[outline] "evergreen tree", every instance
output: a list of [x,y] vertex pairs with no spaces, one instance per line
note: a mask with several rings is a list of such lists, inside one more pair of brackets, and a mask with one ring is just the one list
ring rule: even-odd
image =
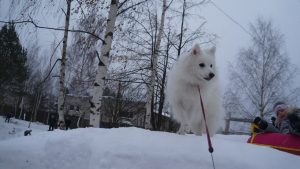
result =
[[0,32],[0,87],[2,98],[6,94],[12,94],[18,96],[24,95],[25,82],[28,78],[28,68],[26,64],[27,56],[27,52],[22,46],[19,39],[13,23],[10,23],[3,26]]

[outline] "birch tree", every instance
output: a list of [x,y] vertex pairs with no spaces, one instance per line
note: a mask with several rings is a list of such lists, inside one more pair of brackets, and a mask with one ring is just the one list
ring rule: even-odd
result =
[[[62,52],[61,58],[60,75],[59,86],[58,107],[58,112],[59,118],[58,123],[62,125],[64,124],[64,101],[65,81],[65,75],[66,55],[68,39],[69,23],[71,11],[71,4],[72,0],[66,0],[67,6],[67,12],[63,11],[65,15],[65,19],[64,34]],[[24,14],[28,14],[29,20],[23,21],[18,22],[20,23],[31,23],[37,28],[48,29],[57,30],[61,31],[61,29],[55,28],[51,28],[37,25],[32,19],[32,15],[34,15],[40,12],[39,9],[40,5],[45,5],[44,3],[40,1],[34,0],[35,1],[25,2],[20,3],[24,5],[19,11],[16,12],[19,13],[22,17],[23,19],[24,15]],[[20,4],[17,1],[13,0],[11,3],[11,12],[14,11],[14,7],[16,7]],[[49,0],[50,6],[54,7],[56,4],[53,0]],[[47,8],[48,10],[52,8]],[[36,109],[34,114],[36,114]],[[37,92],[40,93],[42,92]]]
[[153,57],[152,55],[151,60],[151,75],[150,84],[148,87],[147,99],[146,104],[146,109],[145,128],[148,129],[152,129],[151,119],[151,115],[153,111],[153,102],[155,82],[157,74],[157,64],[158,54],[160,49],[160,45],[163,34],[165,21],[165,17],[167,8],[167,4],[166,0],[163,0],[162,12],[160,20],[160,24],[159,31],[157,36],[157,40],[155,45]]
[[[75,94],[80,96],[84,95],[88,95],[88,91],[93,87],[93,83],[95,80],[97,64],[99,60],[98,52],[96,52],[99,47],[100,43],[98,39],[91,35],[79,33],[74,33],[72,44],[72,48],[69,49],[67,54],[68,58],[67,63],[67,74],[71,74],[71,83],[66,85],[70,86],[69,87],[71,94]],[[96,34],[103,34],[104,30],[103,26],[105,22],[105,18],[100,14],[98,14],[99,9],[94,4],[88,7],[89,10],[88,13],[83,14],[79,20],[78,27],[79,29],[88,31],[93,32]],[[97,19],[94,17],[97,16]]]
[[[170,63],[169,59],[171,58],[171,54],[170,50],[172,45],[171,42],[171,30],[169,26],[166,40],[165,51],[163,55],[162,68],[162,72],[160,76],[161,76],[158,84],[159,92],[158,111],[158,116],[157,127],[159,130],[163,130],[162,126],[162,122],[163,110],[165,106],[165,90],[166,84],[167,72],[169,68],[169,63]],[[159,74],[158,75],[159,77]]]
[[[108,72],[107,73],[108,67],[111,47],[112,45],[112,41],[116,25],[116,20],[117,16],[121,16],[126,13],[130,13],[130,12],[135,10],[138,6],[149,0],[125,0],[120,3],[119,4],[119,0],[112,0],[110,6],[106,27],[106,30],[104,36],[103,44],[100,51],[100,59],[95,81],[92,94],[93,94],[93,96],[90,102],[91,104],[90,126],[98,127],[100,123],[100,115],[101,99],[103,92],[104,86],[104,82]],[[122,29],[122,25],[119,25],[118,29]]]
[[62,52],[61,62],[60,73],[59,87],[58,106],[58,116],[59,114],[58,124],[62,125],[61,128],[64,124],[64,106],[65,88],[65,74],[66,56],[67,47],[68,37],[68,31],[69,27],[70,17],[71,4],[72,0],[66,0],[67,4],[67,10],[65,16],[65,25],[64,30],[65,28],[64,34]]
[[103,93],[104,81],[107,74],[107,69],[109,58],[109,53],[111,49],[111,47],[115,25],[118,10],[119,0],[111,0],[110,8],[108,16],[106,29],[105,34],[104,42],[101,48],[100,53],[100,59],[99,66],[97,70],[96,78],[94,84],[92,95],[93,95],[91,100],[90,102],[91,106],[90,125],[96,127],[100,127],[100,116],[101,98]]
[[[159,95],[157,95],[160,84],[159,85],[161,79],[158,79],[159,70],[163,70],[162,65],[167,65],[162,63],[164,59],[160,56],[164,56],[163,51],[159,49],[165,45],[165,35],[164,31],[159,31],[162,25],[160,24],[162,15],[159,15],[160,19],[158,19],[158,15],[156,9],[157,2],[148,1],[145,5],[138,9],[137,16],[129,16],[125,18],[130,27],[121,33],[122,37],[117,42],[118,48],[122,52],[126,53],[127,61],[130,66],[119,75],[125,77],[130,77],[135,80],[141,82],[145,83],[139,87],[144,87],[144,91],[148,91],[147,92],[142,100],[148,102],[146,107],[145,105],[146,111],[148,107],[148,111],[147,118],[145,115],[145,129],[150,123],[150,128],[154,130],[158,129],[156,124],[157,122],[154,117],[157,115],[157,110],[156,101]],[[165,10],[170,7],[170,6],[173,1],[169,2],[170,3],[165,2]],[[152,92],[149,92],[151,84],[152,86]],[[166,13],[165,13],[163,18],[167,18]],[[156,55],[155,63],[154,63],[153,59]],[[164,93],[160,89],[160,93]],[[132,17],[134,19],[127,19]],[[155,72],[152,71],[153,67]],[[164,24],[167,21],[163,21]],[[162,38],[157,38],[160,36]],[[160,44],[158,49],[158,44]],[[153,65],[156,63],[156,66]]]
[[227,91],[225,97],[225,107],[228,112],[236,113],[245,117],[252,118],[257,115],[261,117],[268,116],[272,111],[273,104],[278,101],[287,101],[295,98],[288,98],[289,93],[287,89],[292,88],[290,87],[295,70],[291,64],[287,55],[284,51],[283,48],[284,43],[282,34],[275,28],[270,20],[265,20],[261,18],[258,18],[255,24],[250,26],[252,38],[250,46],[245,48],[241,49],[238,55],[236,66],[231,66],[230,87]]

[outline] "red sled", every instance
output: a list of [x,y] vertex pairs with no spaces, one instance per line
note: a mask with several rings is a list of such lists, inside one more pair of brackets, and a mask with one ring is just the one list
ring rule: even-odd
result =
[[265,146],[267,146],[283,151],[300,156],[300,136],[290,135],[291,134],[273,133],[257,133],[259,134],[254,134],[249,138],[247,142],[253,144]]

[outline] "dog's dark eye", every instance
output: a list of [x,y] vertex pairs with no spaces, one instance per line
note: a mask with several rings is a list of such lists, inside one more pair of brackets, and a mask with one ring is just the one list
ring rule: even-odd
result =
[[213,66],[211,63],[210,67],[212,68]]
[[201,67],[205,67],[205,64],[204,63],[200,63],[199,66]]

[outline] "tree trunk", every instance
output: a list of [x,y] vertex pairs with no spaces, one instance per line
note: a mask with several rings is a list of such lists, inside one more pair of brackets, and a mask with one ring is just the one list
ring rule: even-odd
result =
[[91,111],[90,118],[90,125],[94,127],[100,127],[100,120],[101,114],[100,110],[104,85],[104,81],[107,74],[107,69],[109,58],[109,53],[111,49],[111,45],[112,43],[115,24],[116,20],[119,1],[120,0],[111,0],[110,10],[109,13],[107,21],[107,27],[106,27],[104,43],[101,48],[100,62],[99,63],[97,71],[96,78],[94,84],[93,92],[93,96],[90,102],[91,106],[90,113]]
[[83,112],[79,110],[79,116],[77,122],[77,128],[80,128],[80,122],[81,118],[84,118],[85,112]]
[[165,16],[166,8],[167,10],[166,0],[163,1],[163,6],[160,25],[159,31],[157,37],[157,39],[154,50],[154,54],[151,59],[152,59],[152,63],[151,66],[152,66],[151,70],[151,74],[150,85],[148,89],[147,99],[146,106],[145,129],[152,129],[153,126],[151,124],[151,114],[152,110],[153,102],[152,103],[153,98],[155,83],[157,70],[157,66],[158,54],[162,37],[164,26]]
[[114,127],[118,127],[116,126],[117,122],[117,121],[119,117],[120,112],[121,98],[121,83],[119,80],[118,85],[118,89],[117,94],[115,100],[115,109],[112,111],[114,112],[112,118],[113,116],[112,120],[112,123]]
[[16,119],[18,115],[19,116],[19,114],[18,114],[20,109],[20,107],[22,100],[23,96],[18,96],[17,99],[17,103],[16,101],[15,106],[14,116]]
[[169,37],[170,33],[168,34],[167,43],[166,56],[164,60],[163,74],[162,79],[161,87],[160,92],[160,97],[158,111],[158,122],[157,127],[158,125],[159,130],[163,130],[162,125],[162,115],[165,99],[165,91],[164,93],[165,88],[166,78],[167,70],[169,59],[169,49],[171,44],[170,41]]
[[44,86],[40,86],[39,88],[38,86],[36,97],[36,101],[34,105],[34,108],[32,114],[31,121],[34,121],[35,122],[37,118],[37,115],[38,111],[42,96],[42,87]]
[[49,123],[50,112],[48,110],[47,117],[45,124],[49,124],[48,121]]
[[38,94],[38,98],[36,99],[38,99],[36,105],[36,107],[34,115],[34,121],[37,121],[37,115],[39,108],[42,96],[42,90],[40,90]]
[[35,111],[37,104],[39,95],[38,97],[38,95],[39,91],[38,93],[39,89],[38,87],[37,90],[35,94],[34,100],[33,107],[31,112],[30,121],[35,121],[35,120],[34,116],[35,118],[34,114],[35,116]]
[[58,124],[64,125],[64,105],[65,89],[64,85],[65,81],[65,70],[66,58],[66,54],[68,35],[69,23],[70,17],[70,13],[71,1],[73,0],[66,0],[67,2],[67,11],[65,21],[65,27],[63,43],[62,56],[61,61],[60,76],[60,80],[59,85],[60,85],[59,89],[58,106],[58,116],[59,114]]
[[24,97],[22,96],[20,105],[19,106],[20,110],[19,119],[23,118],[21,117],[23,112],[24,102]]
[[186,0],[184,0],[183,3],[182,15],[181,24],[180,35],[179,40],[179,44],[177,50],[177,60],[180,56],[182,47],[183,36],[184,30],[183,26],[184,26],[185,13],[186,5]]
[[13,117],[15,117],[16,119],[18,108],[18,104],[19,100],[18,102],[19,99],[15,102],[14,107],[14,113]]

